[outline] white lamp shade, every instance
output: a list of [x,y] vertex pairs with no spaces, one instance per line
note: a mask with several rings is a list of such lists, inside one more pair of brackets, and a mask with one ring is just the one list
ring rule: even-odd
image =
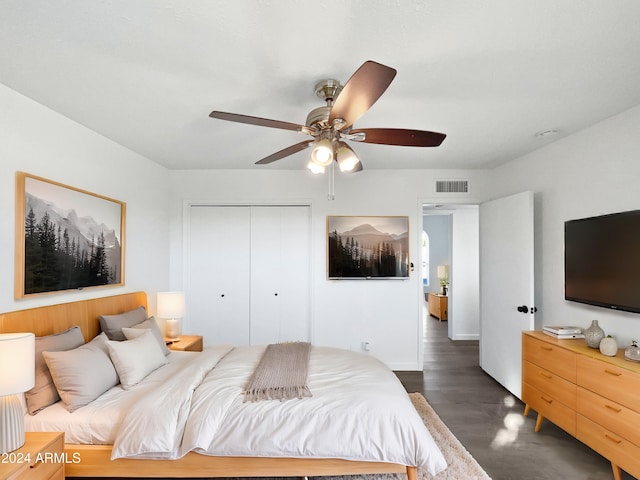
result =
[[438,266],[437,267],[437,278],[440,279],[448,279],[448,266],[446,265],[440,265]]
[[180,318],[184,317],[185,311],[185,297],[184,292],[159,292],[157,295],[157,316],[161,318]]
[[308,161],[307,168],[314,174],[320,174],[324,173],[325,169],[325,167],[317,164],[312,161]]
[[344,142],[339,142],[338,145],[337,156],[337,160],[339,167],[342,172],[349,172],[353,171],[356,166],[359,162],[358,158],[354,151]]
[[35,335],[32,333],[9,333],[7,334],[0,334],[0,396],[12,395],[25,392],[34,386],[35,378]]
[[317,165],[325,167],[330,165],[333,160],[333,145],[331,141],[327,139],[322,139],[317,141],[316,145],[312,151],[311,156],[311,161]]

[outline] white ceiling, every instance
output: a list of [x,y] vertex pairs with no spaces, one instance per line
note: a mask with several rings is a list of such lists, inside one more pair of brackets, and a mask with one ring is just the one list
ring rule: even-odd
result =
[[[324,103],[313,94],[316,81],[332,77],[344,83],[366,59],[396,68],[399,74],[379,101],[356,123],[356,128],[378,127],[424,129],[448,134],[439,148],[398,147],[352,143],[366,169],[401,168],[481,168],[499,165],[640,103],[640,1],[634,0],[206,0],[2,0],[0,7],[0,82],[73,120],[169,168],[174,169],[216,168],[303,169],[310,151],[306,150],[266,166],[253,165],[257,160],[308,137],[288,131],[209,119],[210,110],[220,110],[304,124],[308,112]],[[537,139],[534,133],[555,128],[557,135]]]

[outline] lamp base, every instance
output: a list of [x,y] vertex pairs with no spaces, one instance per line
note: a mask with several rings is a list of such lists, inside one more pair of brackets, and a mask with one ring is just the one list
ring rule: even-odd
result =
[[23,446],[25,442],[24,421],[21,403],[17,395],[0,396],[0,454],[9,453]]
[[179,323],[177,319],[167,319],[166,322],[166,336],[171,339],[176,339],[179,335]]

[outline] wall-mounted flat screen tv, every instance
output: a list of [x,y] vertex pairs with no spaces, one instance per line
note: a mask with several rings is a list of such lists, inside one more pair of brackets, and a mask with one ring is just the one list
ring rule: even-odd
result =
[[640,210],[636,210],[588,218],[565,221],[565,299],[602,307],[640,313]]

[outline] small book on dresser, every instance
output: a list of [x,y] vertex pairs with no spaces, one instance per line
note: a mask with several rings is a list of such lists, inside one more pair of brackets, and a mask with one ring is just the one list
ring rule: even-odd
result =
[[543,328],[542,332],[545,334],[557,339],[581,339],[585,338],[584,334],[580,333],[562,333],[558,334]]
[[582,328],[575,326],[543,326],[543,330],[557,335],[578,334],[582,334]]

